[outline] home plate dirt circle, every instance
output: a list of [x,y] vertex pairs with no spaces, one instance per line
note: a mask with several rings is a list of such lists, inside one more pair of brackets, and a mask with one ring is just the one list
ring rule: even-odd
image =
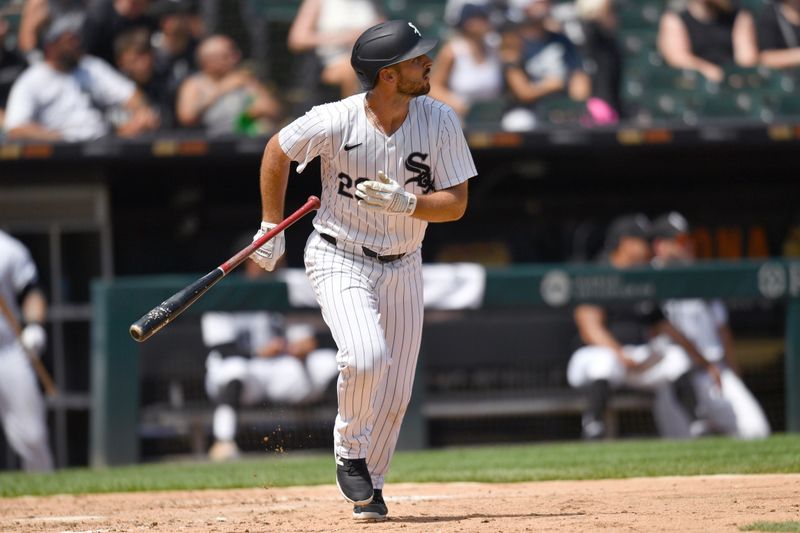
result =
[[0,506],[0,532],[231,532],[242,533],[269,532],[393,531],[402,532],[480,532],[599,531],[733,531],[758,521],[779,522],[800,520],[800,474],[780,475],[739,475],[647,478],[589,481],[559,481],[505,484],[454,483],[386,484],[385,493],[391,519],[378,525],[353,521],[350,508],[340,497],[335,485],[305,487],[105,494],[6,498]]

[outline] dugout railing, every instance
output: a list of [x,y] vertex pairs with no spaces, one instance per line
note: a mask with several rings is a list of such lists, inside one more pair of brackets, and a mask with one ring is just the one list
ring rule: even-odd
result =
[[[563,310],[569,305],[584,302],[695,297],[708,298],[755,298],[786,302],[785,333],[785,376],[786,430],[794,432],[800,431],[800,285],[800,261],[772,260],[768,261],[706,262],[681,268],[661,270],[643,269],[620,271],[594,266],[550,265],[524,265],[488,271],[482,309],[486,311],[523,309],[542,307]],[[135,463],[139,458],[139,345],[127,335],[130,323],[193,279],[185,276],[157,276],[94,281],[92,288],[93,320],[92,324],[90,462],[94,466]],[[291,311],[287,287],[281,282],[255,282],[232,278],[223,281],[187,311],[190,315],[210,310],[255,310],[268,308],[278,311]],[[424,443],[426,406],[422,394],[413,396],[403,428],[404,441]],[[168,328],[158,335],[170,335]],[[422,376],[418,375],[417,384],[422,383]]]

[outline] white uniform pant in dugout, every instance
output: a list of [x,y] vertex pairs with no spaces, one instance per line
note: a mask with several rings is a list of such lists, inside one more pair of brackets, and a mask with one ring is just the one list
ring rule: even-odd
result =
[[324,240],[315,231],[309,238],[305,252],[306,271],[319,303],[324,318],[338,347],[337,360],[340,372],[337,390],[339,409],[334,430],[334,449],[338,456],[351,459],[366,458],[374,488],[382,490],[385,476],[396,445],[402,421],[410,399],[421,339],[423,316],[423,299],[420,250],[413,251],[394,261],[384,262],[361,254],[359,250],[342,243],[334,244]]
[[568,382],[573,387],[581,387],[598,380],[607,380],[613,388],[624,386],[648,390],[655,390],[660,386],[676,380],[691,368],[689,357],[683,349],[676,345],[668,345],[658,352],[654,352],[650,345],[622,347],[626,356],[638,363],[645,363],[646,370],[636,372],[627,370],[616,356],[612,349],[604,346],[585,346],[577,350],[570,359],[567,371]]
[[242,382],[241,404],[250,405],[266,400],[275,402],[302,403],[316,400],[323,394],[328,384],[338,372],[333,349],[319,349],[310,353],[304,362],[290,355],[285,355],[269,358],[249,358],[234,356],[224,358],[215,351],[211,352],[206,361],[206,391],[211,399],[216,399],[225,386],[232,381],[237,380]]

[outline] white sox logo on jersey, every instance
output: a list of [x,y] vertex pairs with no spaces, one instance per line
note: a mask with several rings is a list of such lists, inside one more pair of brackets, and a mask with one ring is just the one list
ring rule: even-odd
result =
[[428,158],[428,154],[424,154],[419,152],[412,152],[409,156],[405,163],[405,168],[410,171],[416,173],[417,175],[406,180],[405,184],[416,182],[421,189],[423,194],[428,194],[434,190],[434,186],[430,166],[423,162]]

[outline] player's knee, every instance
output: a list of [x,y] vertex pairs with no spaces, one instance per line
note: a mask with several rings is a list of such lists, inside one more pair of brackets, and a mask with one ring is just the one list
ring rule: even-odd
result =
[[356,375],[364,377],[370,377],[376,375],[381,375],[388,367],[388,353],[385,344],[380,344],[375,346],[369,345],[362,346],[357,349],[349,350],[340,353],[337,357],[340,370],[345,377]]

